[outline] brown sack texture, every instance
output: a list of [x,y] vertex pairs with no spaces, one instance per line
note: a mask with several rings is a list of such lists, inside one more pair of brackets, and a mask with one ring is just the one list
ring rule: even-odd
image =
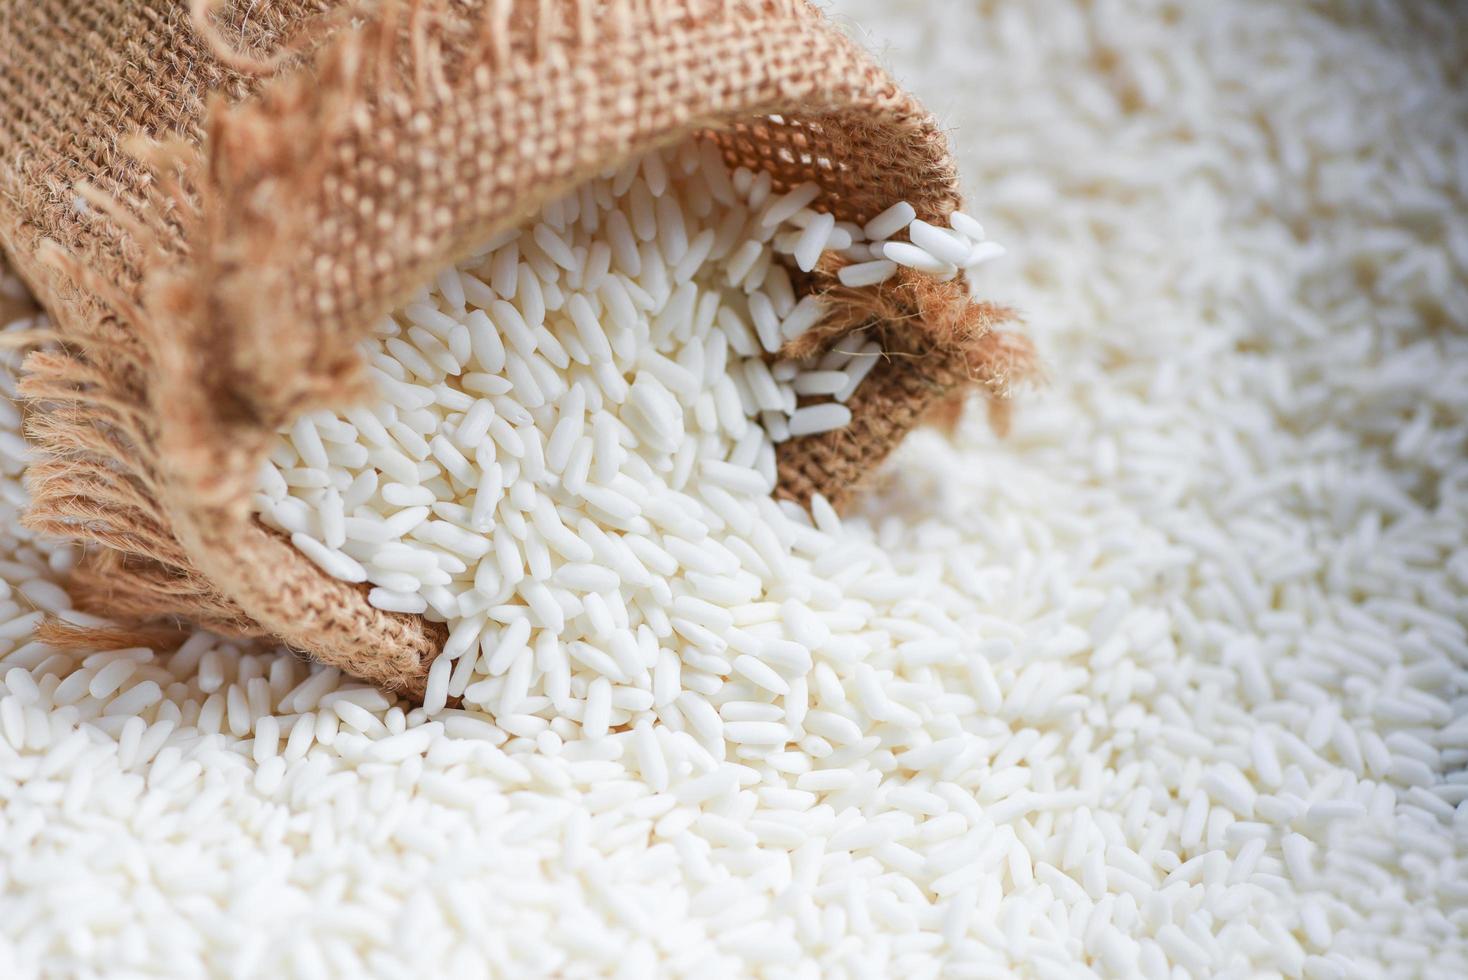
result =
[[[368,606],[364,589],[332,580],[251,515],[250,494],[274,430],[302,413],[369,397],[355,342],[436,270],[613,163],[700,132],[713,133],[730,163],[771,172],[777,191],[813,179],[826,189],[817,206],[859,223],[899,198],[912,202],[921,217],[940,221],[958,205],[954,164],[932,117],[804,0],[514,0],[341,3],[336,0],[258,0],[217,6],[200,0],[0,0],[0,244],[52,316],[67,345],[29,357],[24,391],[35,400],[31,435],[46,457],[33,467],[33,526],[90,544],[75,583],[93,610],[127,622],[188,619],[229,633],[271,636],[351,673],[408,694],[419,694],[443,627]],[[892,352],[855,395],[850,430],[786,443],[780,450],[780,492],[801,499],[818,490],[839,501],[937,401],[973,381],[999,391],[1024,366],[1028,348],[991,330],[1003,312],[971,303],[959,282],[929,288],[906,277],[882,291],[843,296],[828,268],[813,288],[830,288],[840,313],[820,336],[869,325]]]

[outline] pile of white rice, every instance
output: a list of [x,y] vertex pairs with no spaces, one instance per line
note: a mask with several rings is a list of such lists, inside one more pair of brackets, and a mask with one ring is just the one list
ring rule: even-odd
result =
[[922,3],[844,3],[891,44],[898,72],[953,124],[978,211],[1016,255],[978,278],[986,296],[1022,305],[1049,361],[1053,385],[1025,403],[1012,438],[996,443],[974,418],[953,446],[927,434],[910,442],[867,518],[786,522],[821,584],[787,614],[813,650],[802,743],[748,753],[728,739],[732,725],[767,726],[775,692],[731,694],[705,731],[640,728],[592,739],[509,732],[484,712],[413,710],[290,658],[198,637],[178,653],[56,654],[27,640],[36,612],[67,604],[46,578],[66,565],[15,530],[18,417],[0,407],[0,651],[0,975],[125,973],[335,976],[452,970],[457,975],[1073,976],[1468,975],[1468,464],[1468,112],[1458,91],[1468,52],[1446,6],[1419,5],[1410,22],[1386,4],[995,3],[935,11]]
[[[866,610],[845,605],[828,578],[843,559],[836,516],[824,498],[813,502],[818,528],[795,503],[775,504],[776,443],[842,428],[853,421],[846,403],[878,361],[882,348],[858,331],[806,361],[778,358],[779,351],[826,317],[818,294],[797,296],[790,274],[809,273],[824,256],[846,260],[837,275],[845,285],[879,286],[904,265],[944,281],[1004,253],[975,219],[955,212],[950,229],[931,226],[900,200],[858,227],[811,209],[821,187],[808,182],[775,194],[770,174],[728,168],[715,143],[696,139],[628,161],[547,204],[533,222],[495,237],[382,321],[361,347],[380,400],[337,415],[322,410],[283,428],[260,472],[256,511],[332,578],[369,585],[370,605],[447,624],[448,640],[427,676],[425,715],[440,716],[449,699],[548,752],[631,725],[641,774],[661,790],[673,776],[707,772],[732,744],[746,759],[763,760],[789,743],[833,746],[820,712],[807,716],[815,668],[840,669],[882,643]],[[622,751],[583,745],[576,752]]]

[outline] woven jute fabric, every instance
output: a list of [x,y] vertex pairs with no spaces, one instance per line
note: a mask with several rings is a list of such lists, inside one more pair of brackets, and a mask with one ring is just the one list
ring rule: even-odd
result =
[[[273,636],[326,662],[400,692],[417,694],[443,639],[442,626],[369,607],[363,589],[331,580],[251,515],[250,494],[274,430],[301,414],[370,397],[355,342],[441,267],[611,164],[701,132],[718,141],[730,165],[770,171],[777,191],[813,179],[826,190],[816,206],[860,222],[898,198],[912,202],[922,217],[940,221],[958,205],[954,164],[933,119],[859,48],[802,0],[511,0],[342,3],[338,0],[92,0],[0,0],[0,244],[50,313],[66,343],[29,356],[24,391],[33,401],[31,436],[44,456],[33,468],[33,526],[89,543],[74,585],[91,609],[125,622],[191,621],[234,634]],[[933,292],[903,278],[880,293],[844,297],[823,339],[860,325],[874,329],[892,353],[854,396],[855,421],[846,432],[789,442],[780,450],[780,492],[803,499],[816,490],[840,500],[937,401],[973,381],[998,390],[1021,360],[993,334],[994,311],[971,303],[958,282]],[[840,295],[830,268],[813,285]]]

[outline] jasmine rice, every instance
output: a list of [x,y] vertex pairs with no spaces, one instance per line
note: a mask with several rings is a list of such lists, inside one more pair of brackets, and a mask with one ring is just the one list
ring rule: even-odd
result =
[[[994,226],[1026,246],[986,288],[1025,308],[1052,366],[1049,391],[1029,401],[1003,443],[967,423],[952,441],[916,435],[869,506],[840,520],[818,500],[809,515],[723,506],[731,533],[710,532],[741,561],[786,562],[809,594],[743,606],[729,630],[757,636],[758,649],[728,649],[724,681],[660,646],[648,690],[615,681],[620,648],[565,644],[588,661],[584,717],[449,707],[435,714],[282,651],[198,633],[177,649],[58,650],[31,637],[44,608],[65,607],[56,586],[72,558],[19,525],[24,450],[11,372],[0,377],[0,751],[0,975],[358,976],[1181,977],[1460,977],[1468,975],[1468,677],[1468,504],[1461,448],[1468,443],[1468,341],[1450,328],[1468,309],[1468,212],[1454,70],[1466,57],[1446,5],[1086,3],[1058,0],[946,11],[938,28],[915,0],[842,0],[841,8],[889,34],[894,57],[931,93],[982,92],[953,104],[955,131]],[[716,583],[716,548],[662,547],[688,580]],[[381,560],[427,579],[439,565],[410,540]],[[600,589],[595,555],[547,588]],[[727,585],[687,596],[730,610],[743,600]],[[715,631],[708,608],[682,601],[676,616]],[[429,505],[409,479],[396,510]],[[832,379],[799,373],[829,403]],[[740,494],[704,480],[709,502]],[[492,290],[520,271],[491,267]]]
[[[535,222],[494,239],[380,324],[364,350],[382,401],[338,416],[318,412],[289,425],[259,478],[258,511],[324,572],[343,581],[369,584],[371,605],[448,624],[449,641],[429,672],[425,708],[433,716],[454,697],[529,731],[563,718],[598,733],[647,715],[633,707],[658,690],[644,709],[672,732],[689,729],[688,703],[741,683],[780,703],[816,660],[792,622],[818,622],[829,588],[792,556],[800,534],[770,497],[776,480],[775,443],[845,427],[852,418],[846,404],[881,352],[859,335],[843,338],[831,353],[803,364],[778,359],[779,349],[821,322],[822,299],[797,295],[791,271],[809,272],[827,250],[844,258],[843,283],[877,285],[895,274],[898,262],[947,279],[992,257],[978,222],[966,219],[977,238],[917,221],[912,207],[901,202],[861,228],[809,209],[820,193],[815,183],[773,194],[769,174],[727,169],[714,144],[696,140],[635,160],[548,204]],[[733,741],[774,746],[803,739],[800,726],[765,723],[760,738]],[[772,642],[806,646],[798,665],[768,652]],[[612,685],[613,705],[591,699],[598,678]],[[909,229],[914,242],[885,241]]]

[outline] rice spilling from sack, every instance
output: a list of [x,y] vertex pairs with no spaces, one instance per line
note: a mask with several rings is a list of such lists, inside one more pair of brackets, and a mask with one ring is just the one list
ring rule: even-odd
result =
[[[811,208],[821,189],[810,182],[776,194],[769,173],[728,169],[715,142],[696,139],[631,161],[547,205],[534,223],[498,236],[383,322],[363,349],[383,401],[335,416],[317,412],[288,427],[262,471],[259,512],[330,576],[371,585],[371,605],[448,623],[450,639],[430,670],[424,707],[435,715],[451,697],[484,709],[509,731],[551,745],[629,725],[655,725],[645,740],[683,731],[719,759],[728,734],[742,755],[761,756],[818,735],[804,724],[814,666],[864,658],[869,617],[845,609],[796,508],[775,504],[776,442],[841,428],[852,420],[845,403],[883,353],[858,332],[804,363],[779,358],[780,349],[823,320],[825,303],[792,283],[834,251],[843,285],[878,286],[902,264],[944,281],[1004,253],[973,218],[955,213],[952,229],[926,224],[902,201],[858,227]],[[726,702],[748,702],[732,728],[719,723]],[[817,499],[823,526],[835,527],[835,515]]]
[[[811,669],[811,705],[858,727],[816,718],[833,750],[823,758],[800,747],[707,765],[686,731],[648,742],[639,729],[555,744],[508,732],[480,710],[427,712],[280,652],[199,635],[179,650],[56,651],[30,638],[44,609],[78,620],[56,580],[69,561],[13,522],[22,501],[19,413],[0,409],[0,975],[339,975],[1006,976],[1457,977],[1468,975],[1468,472],[1468,343],[1455,325],[1468,321],[1468,121],[1455,74],[1466,59],[1451,5],[1033,1],[954,8],[935,26],[918,0],[841,0],[886,35],[916,88],[982,93],[950,105],[987,223],[1016,253],[984,291],[1024,308],[1052,368],[1049,391],[1030,401],[1003,443],[970,424],[951,441],[918,435],[901,453],[885,492],[837,526],[788,514],[805,554],[870,626],[865,660]],[[748,698],[719,722],[757,721],[769,699]],[[663,745],[669,785],[653,789]]]

